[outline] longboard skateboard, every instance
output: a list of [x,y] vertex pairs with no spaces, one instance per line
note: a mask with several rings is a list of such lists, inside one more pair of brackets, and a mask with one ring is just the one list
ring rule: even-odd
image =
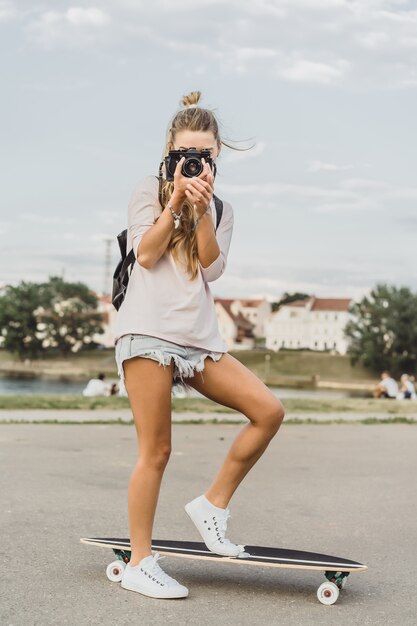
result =
[[[245,545],[245,552],[238,557],[231,557],[219,555],[209,551],[204,543],[200,542],[161,540],[154,539],[152,543],[152,550],[164,555],[231,563],[274,567],[324,571],[327,580],[320,585],[317,591],[318,600],[323,604],[328,605],[334,604],[338,598],[340,589],[344,588],[350,572],[368,570],[367,566],[358,562],[339,557],[310,552],[259,546]],[[111,548],[118,559],[107,566],[106,573],[109,580],[115,582],[120,582],[125,568],[131,557],[130,539],[110,538],[80,538],[81,543]]]

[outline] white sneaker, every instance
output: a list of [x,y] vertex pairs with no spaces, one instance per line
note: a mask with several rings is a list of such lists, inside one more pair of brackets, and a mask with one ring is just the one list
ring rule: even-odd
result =
[[158,552],[141,560],[136,566],[132,566],[128,562],[122,576],[121,586],[126,589],[144,594],[144,595],[156,598],[179,598],[188,596],[188,588],[178,583],[177,581],[162,570],[158,562],[159,558],[164,558]]
[[202,537],[208,549],[220,555],[237,557],[238,555],[245,556],[244,545],[238,545],[234,544],[224,537],[227,527],[227,519],[231,517],[229,508],[223,509],[215,506],[203,495],[197,497],[185,505],[185,510],[195,525]]

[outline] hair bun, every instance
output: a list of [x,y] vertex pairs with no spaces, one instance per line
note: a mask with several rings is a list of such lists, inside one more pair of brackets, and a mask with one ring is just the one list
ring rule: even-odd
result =
[[185,108],[188,108],[197,107],[199,102],[201,98],[201,92],[199,91],[194,91],[189,94],[184,96],[183,97],[180,104]]

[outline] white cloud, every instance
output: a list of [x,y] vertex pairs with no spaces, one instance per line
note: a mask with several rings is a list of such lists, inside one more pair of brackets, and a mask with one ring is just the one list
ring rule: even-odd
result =
[[5,22],[14,19],[17,15],[17,10],[15,6],[11,1],[6,0],[0,1],[0,22]]
[[384,32],[371,32],[361,34],[357,36],[357,41],[365,47],[375,50],[384,46],[388,44],[390,40],[388,34]]
[[52,216],[48,215],[36,214],[25,212],[18,214],[20,220],[34,223],[43,224],[73,224],[77,221],[74,218],[62,217],[62,215],[58,215]]
[[30,21],[26,26],[26,31],[31,39],[44,47],[49,48],[57,45],[78,46],[82,47],[100,41],[105,42],[100,31],[104,27],[111,22],[110,15],[101,9],[94,7],[85,8],[77,7],[71,7],[63,12],[53,10],[42,12],[35,21]]
[[77,25],[88,24],[96,26],[100,26],[106,24],[110,21],[109,15],[104,12],[100,9],[94,7],[90,8],[70,7],[65,14],[65,18],[69,23]]
[[417,187],[402,187],[389,184],[384,181],[370,179],[350,178],[339,181],[337,187],[326,187],[279,182],[265,182],[261,185],[253,184],[228,184],[220,183],[218,187],[221,194],[230,194],[230,196],[247,196],[262,197],[262,205],[265,210],[273,206],[269,198],[280,205],[320,213],[327,213],[379,211],[392,212],[402,200],[413,200],[417,198]]
[[[321,266],[315,267],[313,274],[309,279],[305,277],[306,272],[305,267],[297,269],[287,267],[285,273],[285,277],[282,276],[283,272],[278,269],[273,270],[272,276],[265,276],[265,270],[263,266],[249,268],[242,264],[240,268],[234,268],[233,263],[229,263],[228,271],[221,279],[221,291],[225,297],[249,297],[253,298],[264,297],[271,301],[276,301],[284,293],[300,292],[313,294],[317,297],[349,297],[355,299],[361,299],[369,290],[369,284],[373,283],[374,278],[363,274],[363,268],[355,271],[351,266],[345,270],[343,266],[329,277],[328,268]],[[343,282],[339,279],[342,274],[344,278]],[[250,268],[252,275],[247,275]]]
[[[184,65],[190,71],[189,55],[198,56],[199,69],[205,73],[219,71],[223,74],[259,76],[298,83],[304,82],[326,86],[335,85],[350,89],[391,89],[413,87],[417,82],[415,61],[410,51],[417,47],[417,9],[410,9],[410,2],[380,0],[258,0],[243,3],[239,0],[203,0],[199,2],[184,0],[180,4],[167,0],[154,0],[148,3],[131,0],[103,0],[98,7],[74,6],[59,12],[52,0],[45,0],[46,9],[33,21],[33,11],[28,13],[27,33],[34,42],[45,47],[64,46],[97,46],[110,47],[116,44],[139,46],[145,43],[153,47],[168,48],[177,52],[179,62],[182,52]],[[12,7],[11,3],[0,1],[0,7]],[[104,28],[111,22],[112,29]]]
[[353,165],[337,165],[337,164],[321,162],[320,160],[314,160],[310,162],[308,167],[308,171],[312,172],[325,171],[343,171],[348,170],[353,168]]
[[348,61],[342,59],[333,64],[329,64],[304,60],[300,60],[278,71],[281,76],[292,81],[301,81],[314,82],[326,84],[333,82],[341,78],[345,72],[349,69],[350,65]]

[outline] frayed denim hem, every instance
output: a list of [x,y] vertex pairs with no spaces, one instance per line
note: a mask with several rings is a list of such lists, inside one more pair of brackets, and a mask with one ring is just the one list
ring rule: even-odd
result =
[[[180,389],[182,389],[187,393],[193,390],[193,387],[185,382],[183,378],[193,377],[196,372],[203,372],[205,365],[205,358],[210,357],[214,362],[219,361],[223,354],[218,354],[211,352],[206,353],[202,353],[197,364],[194,365],[180,356],[176,355],[172,355],[176,364],[178,373],[176,373],[174,367],[173,384]],[[204,383],[203,373],[201,374],[203,383]]]
[[[170,364],[172,359],[174,359],[173,384],[178,388],[182,389],[186,392],[192,391],[193,387],[185,382],[184,378],[192,377],[197,372],[202,372],[204,368],[205,357],[210,357],[214,362],[219,361],[223,353],[207,352],[200,355],[197,363],[193,363],[179,355],[173,354],[168,354],[162,350],[154,349],[143,350],[143,354],[135,354],[124,358],[120,363],[119,376],[122,385],[125,387],[125,381],[123,364],[126,359],[138,357],[151,358],[161,365],[165,367]],[[202,373],[202,380],[204,381]]]

